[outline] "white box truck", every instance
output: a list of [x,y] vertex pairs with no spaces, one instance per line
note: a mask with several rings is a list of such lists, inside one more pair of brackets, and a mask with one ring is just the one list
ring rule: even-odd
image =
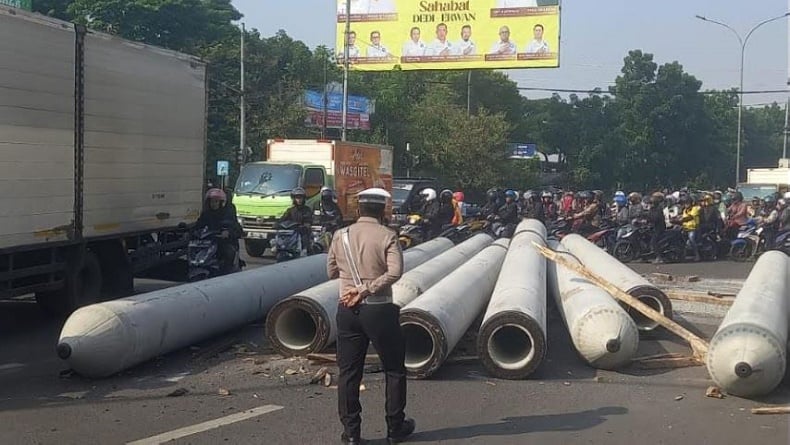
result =
[[187,241],[182,225],[194,223],[202,207],[206,130],[206,65],[193,57],[89,31],[80,26],[5,7],[0,7],[0,299],[33,293],[44,308],[54,313],[67,313],[80,306],[132,291],[132,277],[184,255]]

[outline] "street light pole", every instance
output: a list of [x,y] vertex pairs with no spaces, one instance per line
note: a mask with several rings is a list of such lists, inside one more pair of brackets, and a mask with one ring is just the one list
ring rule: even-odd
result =
[[349,65],[350,50],[349,43],[350,32],[351,0],[346,0],[345,17],[345,27],[344,62],[343,85],[342,114],[342,121],[341,140],[346,142],[347,136],[347,125],[348,103],[348,87]]
[[736,146],[736,155],[735,188],[740,181],[740,156],[742,136],[743,89],[745,51],[748,41],[751,36],[757,29],[766,24],[786,17],[790,16],[790,12],[786,13],[760,22],[750,29],[745,38],[742,38],[740,34],[733,28],[726,24],[700,15],[695,16],[697,19],[722,26],[731,31],[739,40],[741,52],[740,56],[739,85],[739,97],[738,116]]

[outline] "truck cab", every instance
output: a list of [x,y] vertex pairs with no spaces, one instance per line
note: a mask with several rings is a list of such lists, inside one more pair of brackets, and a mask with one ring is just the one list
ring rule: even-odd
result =
[[331,179],[323,165],[295,162],[279,162],[272,161],[248,163],[243,167],[235,186],[233,203],[236,207],[239,221],[244,231],[245,245],[248,254],[252,256],[261,256],[274,236],[276,223],[292,204],[290,193],[295,187],[303,187],[307,195],[307,205],[310,206],[320,199],[320,189],[325,186],[332,187]]

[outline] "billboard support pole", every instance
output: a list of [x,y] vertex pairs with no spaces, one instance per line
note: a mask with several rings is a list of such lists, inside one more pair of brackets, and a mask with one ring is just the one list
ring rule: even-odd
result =
[[328,98],[327,91],[328,87],[327,82],[327,61],[325,58],[324,62],[323,91],[323,109],[322,124],[321,137],[323,140],[326,136],[327,126],[327,116]]
[[240,129],[239,152],[238,158],[239,170],[241,170],[241,166],[245,163],[246,153],[246,141],[245,122],[246,118],[245,101],[245,88],[244,49],[245,25],[243,22],[241,26],[240,55]]
[[471,82],[472,70],[468,70],[467,83],[467,115],[470,116],[471,114]]
[[341,140],[346,142],[347,136],[347,122],[348,100],[348,86],[349,64],[349,58],[350,50],[349,46],[350,26],[351,4],[351,0],[346,0],[345,34],[344,51],[344,62],[343,85],[342,117],[342,125]]
[[410,168],[411,164],[410,149],[410,144],[408,141],[406,144],[407,161],[406,166],[406,177],[410,179]]

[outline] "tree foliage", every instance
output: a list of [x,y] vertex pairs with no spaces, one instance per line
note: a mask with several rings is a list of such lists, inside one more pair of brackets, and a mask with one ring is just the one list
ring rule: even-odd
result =
[[[538,185],[543,179],[538,163],[507,159],[506,142],[535,142],[542,153],[558,155],[565,175],[562,185],[608,189],[646,189],[662,186],[696,185],[703,187],[731,185],[734,174],[738,95],[733,91],[701,91],[702,83],[675,61],[659,65],[651,54],[634,49],[624,58],[621,72],[607,92],[594,91],[586,95],[527,100],[506,74],[496,71],[454,71],[350,73],[350,93],[372,97],[376,105],[371,131],[349,131],[349,140],[389,144],[395,148],[396,174],[403,174],[407,166],[414,174],[438,176],[449,186],[478,192],[495,185],[522,189]],[[242,17],[229,0],[44,0],[33,2],[37,12],[85,24],[93,29],[199,56],[209,63],[208,173],[217,159],[235,160],[239,145],[240,65],[240,29],[233,23]],[[267,38],[254,29],[245,32],[245,85],[247,146],[252,150],[252,159],[260,159],[267,139],[276,137],[316,138],[321,129],[307,128],[301,99],[304,89],[321,90],[327,82],[340,82],[342,77],[331,50],[321,46],[312,50],[283,31]],[[771,167],[781,153],[785,110],[775,105],[744,110],[742,167]],[[339,132],[330,129],[329,137],[339,137]]]

